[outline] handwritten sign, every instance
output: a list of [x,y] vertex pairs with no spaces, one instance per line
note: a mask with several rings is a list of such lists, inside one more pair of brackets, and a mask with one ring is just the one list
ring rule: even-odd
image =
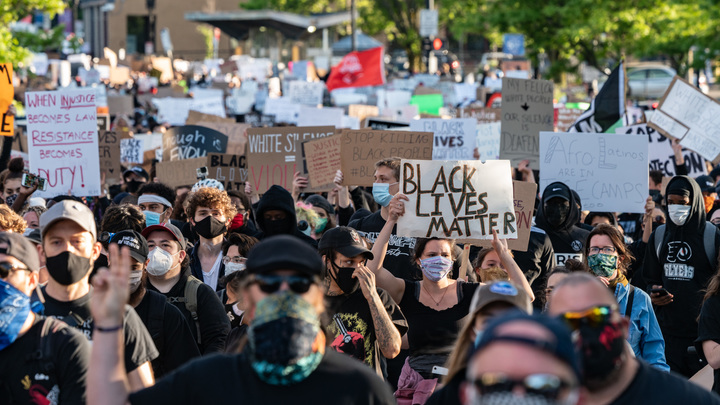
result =
[[94,89],[55,92],[29,92],[25,93],[28,130],[29,155],[31,171],[46,179],[48,186],[47,191],[35,191],[41,197],[53,197],[57,195],[70,193],[77,196],[96,196],[101,194],[98,135],[97,136],[96,95]]
[[562,107],[557,109],[557,121],[556,125],[557,129],[557,132],[566,132],[576,121],[585,111],[581,109],[575,109]]
[[648,143],[646,137],[611,134],[599,134],[587,133],[577,134],[542,132],[540,138],[540,187],[543,191],[548,184],[558,181],[562,182],[579,194],[583,204],[583,209],[593,211],[642,213],[648,193]]
[[99,163],[101,172],[105,174],[105,181],[107,185],[121,184],[122,176],[120,160],[121,151],[120,146],[120,137],[114,132],[102,130],[104,131],[99,131]]
[[[537,193],[537,184],[535,183],[513,180],[513,196],[518,234],[518,239],[508,239],[508,248],[514,251],[527,251],[533,220],[534,205]],[[492,240],[480,240],[472,244],[484,247],[492,247]]]
[[109,114],[97,114],[97,127],[98,133],[101,131],[109,131],[110,129],[110,119]]
[[380,89],[376,91],[377,97],[377,106],[380,108],[400,108],[409,104],[412,97],[412,92],[404,90],[388,90]]
[[218,154],[212,153],[207,156],[208,160],[207,164],[209,177],[217,180],[221,182],[226,190],[245,190],[245,181],[248,181],[248,174],[246,164],[246,159],[244,155],[226,154]]
[[361,123],[368,117],[373,117],[379,115],[379,108],[375,106],[369,105],[355,104],[351,104],[348,108],[348,115],[352,117],[356,117]]
[[491,123],[477,124],[477,135],[475,147],[477,148],[480,160],[499,159],[501,132],[501,122],[493,122]]
[[381,111],[381,116],[385,117],[389,117],[391,120],[403,122],[409,122],[414,119],[419,115],[418,106],[416,105],[408,105],[400,107],[393,107],[383,108]]
[[193,100],[188,98],[177,98],[168,97],[164,98],[156,98],[152,99],[152,103],[158,108],[158,120],[162,123],[168,123],[172,125],[184,125],[191,107]]
[[14,115],[8,114],[7,113],[9,107],[12,103],[14,97],[13,76],[13,68],[11,63],[0,64],[0,135],[5,136],[14,136]]
[[497,231],[499,237],[504,239],[517,238],[517,226],[514,206],[510,162],[505,160],[491,161],[484,163],[476,161],[428,161],[403,159],[401,163],[401,192],[408,197],[405,213],[398,221],[397,232],[398,236],[454,238],[460,240],[492,239],[492,230]]
[[302,146],[305,157],[309,178],[310,186],[314,188],[324,186],[333,183],[337,170],[341,170],[341,135],[335,135],[329,137],[303,142]]
[[174,127],[164,133],[162,138],[163,142],[163,162],[203,157],[210,153],[224,153],[227,147],[228,137],[220,132],[204,127],[192,125],[184,125],[186,126]]
[[414,120],[410,122],[410,129],[413,131],[434,133],[433,154],[433,160],[468,160],[473,159],[473,150],[475,146],[475,139],[477,135],[476,122],[473,118],[467,119],[426,119]]
[[138,139],[133,138],[131,139],[122,139],[120,143],[121,151],[120,159],[122,163],[131,163],[144,164],[143,152],[144,154],[143,143],[143,139]]
[[292,102],[289,98],[282,97],[280,98],[268,98],[265,102],[263,114],[275,116],[275,122],[282,122],[290,124],[297,124],[300,112],[300,105]]
[[202,113],[194,110],[190,110],[185,121],[185,125],[200,125],[201,122],[208,122],[219,123],[232,124],[236,122],[234,118],[225,118],[215,115]]
[[173,161],[169,162],[164,161],[156,164],[156,173],[158,178],[162,180],[163,183],[171,187],[190,186],[198,181],[196,171],[197,168],[203,167],[207,167],[207,157],[200,158],[197,158]]
[[245,149],[247,142],[247,137],[246,130],[251,127],[250,124],[214,122],[201,121],[196,124],[197,125],[205,127],[215,130],[228,136],[228,143],[226,153],[230,154],[243,155],[245,154]]
[[299,110],[299,114],[297,122],[297,126],[332,126],[336,128],[342,128],[344,112],[342,108],[325,107],[321,108],[312,107],[301,105]]
[[432,160],[433,141],[434,135],[430,132],[355,130],[343,130],[341,151],[342,155],[342,168],[345,185],[371,186],[374,181],[375,163],[382,159],[396,157],[407,159]]
[[530,160],[530,167],[537,169],[539,165],[539,133],[543,131],[553,131],[554,123],[553,96],[553,85],[552,81],[503,78],[501,142],[500,159],[510,159],[513,166],[526,159]]
[[288,87],[288,96],[293,102],[306,105],[317,105],[323,103],[324,82],[290,81]]
[[479,107],[481,108],[460,108],[456,110],[457,118],[475,118],[479,124],[486,123],[500,122],[501,120],[502,113],[501,109]]
[[134,109],[132,96],[122,95],[107,95],[107,103],[110,115],[126,115],[130,116],[134,113]]

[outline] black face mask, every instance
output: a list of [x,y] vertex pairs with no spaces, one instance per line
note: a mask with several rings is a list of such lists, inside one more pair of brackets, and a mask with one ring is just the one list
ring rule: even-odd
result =
[[74,254],[68,251],[66,251],[51,257],[46,257],[46,267],[51,277],[57,282],[62,285],[67,286],[71,285],[79,281],[88,274],[92,267],[91,259]]
[[570,209],[569,205],[565,204],[546,204],[544,212],[547,219],[548,223],[554,227],[557,227],[563,224],[567,218]]
[[263,224],[263,230],[266,236],[270,236],[282,234],[291,234],[293,227],[293,222],[291,218],[282,218],[284,219],[272,220],[265,220]]
[[353,278],[352,276],[356,268],[348,267],[340,267],[335,264],[331,262],[331,267],[335,270],[335,275],[331,270],[329,273],[332,278],[345,295],[349,295],[355,292],[359,287],[359,281],[357,278]]
[[133,181],[125,182],[126,186],[126,191],[129,193],[134,193],[145,183],[140,181],[135,180],[131,180]]
[[194,229],[198,235],[206,239],[212,239],[219,236],[224,234],[227,230],[225,223],[211,216],[209,216],[195,224]]
[[616,323],[608,322],[593,327],[586,324],[579,327],[581,345],[581,351],[583,354],[583,370],[586,381],[589,385],[597,384],[599,388],[604,386],[611,374],[615,371],[620,369],[625,342],[620,322]]

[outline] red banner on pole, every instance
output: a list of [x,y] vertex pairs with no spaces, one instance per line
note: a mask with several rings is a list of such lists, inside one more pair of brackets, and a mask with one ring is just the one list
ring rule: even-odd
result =
[[339,88],[370,86],[385,84],[385,73],[383,56],[384,52],[383,47],[378,47],[366,51],[358,52],[352,52],[346,55],[339,64],[332,69],[326,84],[329,91]]

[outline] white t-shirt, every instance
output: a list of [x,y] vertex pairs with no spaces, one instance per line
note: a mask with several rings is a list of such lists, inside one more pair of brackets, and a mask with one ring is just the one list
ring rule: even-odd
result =
[[218,280],[219,271],[222,261],[223,256],[221,251],[209,272],[202,271],[204,283],[211,287],[215,291],[217,286]]

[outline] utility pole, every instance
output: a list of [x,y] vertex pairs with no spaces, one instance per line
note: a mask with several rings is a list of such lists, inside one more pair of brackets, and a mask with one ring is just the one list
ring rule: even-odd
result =
[[[353,52],[357,51],[356,30],[355,4],[355,0],[351,0],[351,48],[352,52]],[[433,0],[428,0],[431,1]]]

